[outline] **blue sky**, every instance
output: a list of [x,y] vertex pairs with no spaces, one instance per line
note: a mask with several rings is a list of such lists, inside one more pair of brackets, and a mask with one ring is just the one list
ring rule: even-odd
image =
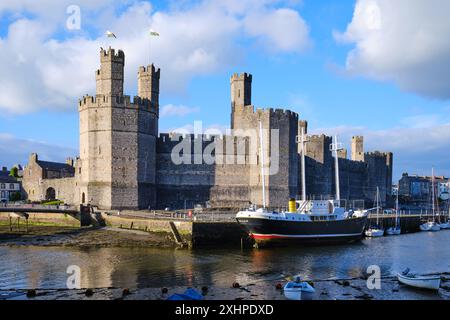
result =
[[[42,157],[57,161],[78,154],[78,129],[77,100],[82,94],[95,94],[94,70],[98,67],[98,47],[110,45],[126,50],[126,94],[136,94],[135,74],[138,66],[151,60],[161,67],[161,83],[160,106],[167,111],[160,119],[160,132],[191,125],[201,119],[204,126],[228,127],[230,118],[229,76],[236,71],[253,73],[253,104],[258,107],[279,107],[293,110],[309,122],[310,131],[316,133],[338,134],[347,145],[351,135],[366,135],[366,151],[375,149],[394,152],[396,177],[404,172],[428,174],[434,164],[437,174],[450,175],[450,102],[449,68],[450,62],[450,25],[441,14],[443,9],[436,0],[429,1],[425,11],[423,0],[399,0],[394,3],[384,0],[275,1],[185,1],[181,2],[104,0],[91,4],[87,1],[45,1],[39,7],[27,0],[5,1],[0,7],[0,49],[7,52],[0,66],[0,125],[0,164],[9,166],[15,163],[26,163],[28,153],[38,151]],[[79,5],[81,12],[81,30],[68,30],[66,9],[69,4]],[[161,37],[151,39],[140,36],[150,27],[159,30]],[[117,33],[118,40],[106,39],[103,34],[107,29]],[[437,31],[429,22],[442,20]],[[409,9],[407,17],[402,13]]]

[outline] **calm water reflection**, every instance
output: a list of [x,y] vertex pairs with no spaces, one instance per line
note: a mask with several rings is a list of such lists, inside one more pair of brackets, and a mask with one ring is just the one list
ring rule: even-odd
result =
[[311,279],[324,279],[336,277],[356,277],[362,275],[369,265],[376,264],[381,267],[383,274],[389,275],[408,267],[417,272],[424,273],[450,271],[450,230],[434,233],[421,233],[392,237],[365,240],[359,244],[342,246],[293,248],[254,250],[176,250],[105,248],[93,249],[29,247],[0,247],[0,289],[39,288],[64,288],[67,279],[66,268],[70,265],[78,265],[82,269],[82,287],[126,287],[133,288],[171,286],[212,285],[229,287],[234,280],[242,284],[279,278],[288,275],[300,274]]

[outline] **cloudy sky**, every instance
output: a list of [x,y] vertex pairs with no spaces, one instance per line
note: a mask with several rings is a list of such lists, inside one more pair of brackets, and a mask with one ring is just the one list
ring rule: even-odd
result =
[[[229,77],[234,72],[249,72],[253,74],[253,103],[259,107],[281,107],[293,110],[309,121],[310,131],[317,133],[338,134],[347,145],[352,135],[365,135],[366,150],[394,151],[396,177],[403,172],[426,174],[435,166],[437,174],[450,175],[450,21],[450,1],[436,0],[283,0],[134,1],[102,0],[93,2],[88,0],[1,0],[0,5],[0,156],[0,165],[25,164],[30,152],[38,152],[42,158],[57,161],[78,154],[78,128],[77,101],[83,94],[95,94],[94,70],[98,67],[99,46],[122,48],[126,55],[126,94],[133,96],[136,92],[136,74],[138,66],[154,62],[161,68],[161,131],[192,126],[195,120],[202,120],[204,127],[227,128],[230,117]],[[150,27],[162,35],[157,38],[147,36]],[[106,38],[104,34],[107,29],[117,34],[117,39]]]

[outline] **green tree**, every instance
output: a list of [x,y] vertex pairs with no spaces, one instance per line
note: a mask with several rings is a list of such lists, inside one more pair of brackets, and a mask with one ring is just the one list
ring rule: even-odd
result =
[[8,200],[13,201],[17,201],[21,200],[21,193],[19,192],[13,192],[15,193],[11,193],[9,198],[11,198]]
[[18,169],[17,167],[13,167],[10,171],[9,176],[16,178],[18,178]]

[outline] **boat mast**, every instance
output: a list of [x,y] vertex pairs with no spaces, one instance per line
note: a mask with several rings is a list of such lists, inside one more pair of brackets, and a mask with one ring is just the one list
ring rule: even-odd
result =
[[376,198],[377,214],[377,227],[379,224],[379,188],[377,185]]
[[435,220],[435,198],[434,181],[434,167],[432,167],[432,208],[433,220]]
[[306,201],[306,190],[305,165],[305,143],[306,143],[304,135],[305,135],[304,129],[302,126],[301,130],[301,134],[302,154],[301,159],[302,173],[301,171],[302,177],[301,183],[302,185],[302,200],[305,201]]
[[398,224],[398,219],[399,203],[399,193],[397,188],[396,203],[396,213],[395,224],[395,228],[397,228]]
[[342,150],[343,149],[343,145],[339,143],[338,144],[337,136],[335,136],[334,139],[334,143],[331,144],[330,149],[330,150],[334,152],[335,162],[335,177],[336,183],[335,181],[336,189],[336,200],[340,207],[340,190],[339,171],[339,164],[338,151]]
[[259,123],[260,135],[260,144],[261,162],[261,166],[262,186],[262,192],[263,208],[266,208],[266,201],[265,186],[265,182],[264,157],[264,151],[263,134],[262,123],[260,119]]

